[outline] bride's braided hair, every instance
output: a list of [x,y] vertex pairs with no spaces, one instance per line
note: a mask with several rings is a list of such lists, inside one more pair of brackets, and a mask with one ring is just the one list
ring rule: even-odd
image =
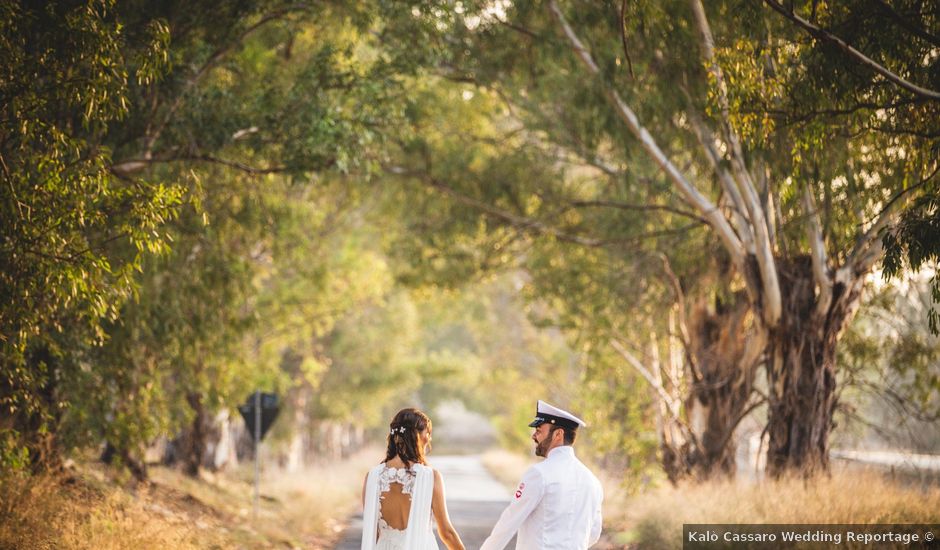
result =
[[431,420],[426,414],[416,408],[407,408],[399,411],[392,420],[387,441],[387,451],[385,463],[397,456],[409,467],[416,463],[426,465],[425,451],[418,441],[418,434],[431,426]]

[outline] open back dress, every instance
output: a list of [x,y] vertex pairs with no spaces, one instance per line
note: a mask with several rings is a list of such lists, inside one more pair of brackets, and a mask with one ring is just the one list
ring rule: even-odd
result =
[[372,469],[367,476],[363,518],[362,550],[438,550],[431,523],[431,505],[434,483],[433,469],[417,463],[408,468],[393,468],[383,463]]

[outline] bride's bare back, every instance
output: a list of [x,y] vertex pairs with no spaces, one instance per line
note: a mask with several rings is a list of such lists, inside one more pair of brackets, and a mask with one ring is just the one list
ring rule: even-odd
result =
[[380,518],[392,529],[403,530],[407,529],[411,503],[411,496],[415,480],[415,473],[404,464],[398,457],[386,462],[386,469],[379,475]]

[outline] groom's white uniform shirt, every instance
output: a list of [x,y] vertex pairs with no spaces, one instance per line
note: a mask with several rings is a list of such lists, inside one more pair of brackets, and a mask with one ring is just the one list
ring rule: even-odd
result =
[[503,550],[518,530],[516,550],[585,550],[598,541],[602,525],[601,505],[603,498],[603,492],[600,482],[576,456],[571,446],[560,446],[551,450],[545,460],[529,468],[524,475],[509,506],[505,509],[490,535],[479,550]]

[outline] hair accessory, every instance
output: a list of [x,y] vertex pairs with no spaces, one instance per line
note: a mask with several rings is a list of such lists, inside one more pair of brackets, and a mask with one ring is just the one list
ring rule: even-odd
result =
[[390,430],[390,434],[394,435],[396,433],[400,433],[404,434],[406,430],[407,429],[403,426],[397,428],[393,427]]

